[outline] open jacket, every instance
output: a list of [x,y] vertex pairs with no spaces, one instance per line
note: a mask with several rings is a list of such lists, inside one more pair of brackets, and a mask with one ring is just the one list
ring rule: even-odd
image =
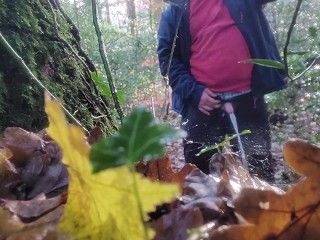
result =
[[[189,0],[168,0],[169,5],[162,15],[160,22],[158,33],[158,47],[157,51],[159,60],[161,75],[169,77],[169,83],[172,89],[172,106],[175,111],[182,115],[185,111],[187,106],[191,104],[197,107],[199,103],[202,93],[206,87],[197,82],[190,73],[190,60],[191,38],[189,28]],[[262,5],[271,0],[223,0],[237,26],[247,42],[252,59],[270,59],[282,62],[274,37],[267,20],[262,10]],[[285,88],[287,85],[287,78],[283,70],[264,66],[254,65],[252,75],[252,81],[251,86],[253,94],[257,97]],[[170,64],[170,69],[167,68]],[[176,33],[178,37],[175,38]]]

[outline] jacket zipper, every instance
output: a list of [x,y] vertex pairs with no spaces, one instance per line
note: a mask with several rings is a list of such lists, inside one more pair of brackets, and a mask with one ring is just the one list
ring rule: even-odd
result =
[[242,11],[240,11],[240,23],[243,24],[244,22],[244,16]]

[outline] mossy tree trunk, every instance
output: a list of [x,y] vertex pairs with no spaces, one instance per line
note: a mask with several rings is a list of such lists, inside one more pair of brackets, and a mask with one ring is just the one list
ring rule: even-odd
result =
[[[116,129],[115,122],[108,103],[99,92],[91,78],[91,72],[95,71],[95,67],[81,47],[79,33],[75,26],[64,13],[60,6],[58,0],[0,0],[0,31],[13,48],[21,57],[34,74],[50,92],[61,100],[64,106],[83,126],[89,130],[96,126],[102,127],[107,134]],[[6,127],[15,126],[21,127],[29,131],[41,130],[47,126],[47,120],[44,110],[44,90],[30,78],[11,55],[8,50],[1,46],[0,51],[0,135]]]

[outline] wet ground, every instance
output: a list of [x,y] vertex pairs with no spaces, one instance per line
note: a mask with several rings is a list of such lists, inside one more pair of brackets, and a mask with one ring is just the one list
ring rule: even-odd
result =
[[[300,176],[299,176],[293,172],[283,159],[283,155],[282,142],[273,141],[272,146],[272,154],[275,161],[275,185],[285,190],[293,184],[299,180]],[[166,144],[166,152],[172,162],[172,168],[177,171],[183,167],[185,163],[183,152],[182,139]],[[179,128],[179,124],[180,120],[178,116],[174,113],[170,112],[166,121],[170,123],[174,128]]]

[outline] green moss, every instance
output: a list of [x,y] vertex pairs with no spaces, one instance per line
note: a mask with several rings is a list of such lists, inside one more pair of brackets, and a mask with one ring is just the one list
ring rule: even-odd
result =
[[[5,4],[4,5],[4,0],[0,0],[0,16],[4,16],[6,14],[7,10],[7,8]],[[4,23],[4,19],[2,18],[0,18],[0,25],[3,25]]]
[[[95,94],[94,88],[90,79],[85,79],[84,67],[63,42],[58,39],[53,22],[53,16],[52,11],[46,0],[22,0],[8,1],[0,0],[0,6],[3,6],[0,11],[0,17],[2,24],[2,32],[8,41],[35,75],[49,91],[62,100],[64,107],[78,119],[87,129],[91,129],[96,126],[101,126],[109,132],[109,121],[105,119],[93,120],[92,116],[99,116],[102,111],[95,102],[100,97]],[[0,61],[0,113],[7,113],[5,114],[0,114],[0,131],[9,126],[18,126],[30,131],[37,131],[47,126],[47,118],[44,112],[43,101],[44,90],[33,80],[29,78],[25,72],[18,64],[8,57],[8,53],[4,49],[0,48],[0,59],[8,59],[8,61]],[[56,12],[57,20],[59,25],[60,35],[71,44],[75,42],[70,31],[70,27],[63,19],[57,10]],[[8,9],[4,13],[2,9]]]

